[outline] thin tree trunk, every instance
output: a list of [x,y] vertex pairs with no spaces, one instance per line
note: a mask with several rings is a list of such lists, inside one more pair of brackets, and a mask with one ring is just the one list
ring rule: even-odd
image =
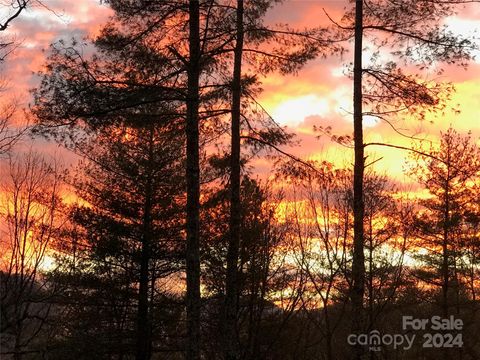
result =
[[189,0],[189,49],[190,57],[188,67],[188,78],[186,126],[186,175],[187,195],[186,218],[186,266],[187,288],[186,302],[187,318],[187,344],[186,359],[191,360],[200,360],[200,305],[201,300],[200,291],[200,267],[199,244],[199,198],[200,194],[199,147],[199,88],[200,66],[200,6],[198,0]]
[[[374,323],[373,308],[374,303],[373,294],[373,232],[373,226],[372,213],[369,218],[369,238],[368,261],[368,271],[369,269],[368,276],[368,331],[373,330]],[[369,350],[369,359],[374,360],[375,356],[374,352]]]
[[450,149],[447,149],[448,153],[447,162],[447,180],[445,190],[445,203],[443,227],[442,252],[442,275],[443,279],[442,290],[442,305],[443,315],[445,318],[448,317],[449,311],[448,296],[449,290],[449,252],[448,245],[449,239],[450,205]]
[[240,358],[239,341],[237,327],[238,299],[239,294],[238,271],[238,263],[240,239],[241,222],[240,177],[240,128],[241,106],[241,73],[244,35],[243,22],[244,4],[243,0],[237,0],[236,25],[236,44],[234,54],[234,67],[232,85],[231,131],[231,156],[230,160],[231,164],[230,181],[231,187],[230,210],[229,241],[227,255],[226,291],[225,304],[225,359],[230,360],[236,360]]
[[[449,290],[449,249],[448,245],[449,241],[450,211],[450,148],[448,148],[447,163],[447,178],[445,192],[445,203],[444,216],[442,250],[442,275],[443,279],[442,290],[442,309],[444,318],[447,318],[449,314],[449,302],[448,298]],[[442,352],[443,354],[443,358],[446,360],[450,359],[450,352],[448,348],[444,348]]]
[[[151,254],[151,244],[152,240],[151,225],[152,197],[152,180],[151,169],[149,169],[150,173],[146,181],[145,198],[143,220],[143,234],[141,254],[140,265],[139,294],[139,298],[137,320],[137,337],[136,360],[146,360],[150,359],[151,339],[151,325],[149,319],[149,303],[148,299],[149,283],[149,265]],[[150,131],[149,158],[152,159],[153,155],[153,125]]]
[[448,231],[445,226],[442,242],[442,275],[443,279],[442,290],[442,310],[444,317],[448,317],[449,309],[448,299],[449,285],[449,266],[448,262],[449,258],[448,251]]
[[[354,87],[353,92],[354,148],[355,156],[353,185],[354,197],[353,201],[354,223],[354,244],[352,264],[352,288],[351,292],[352,308],[352,331],[357,334],[361,331],[364,316],[363,311],[364,284],[365,276],[364,251],[364,196],[363,192],[364,170],[364,152],[362,115],[362,59],[363,37],[363,0],[356,0],[355,17],[355,34],[354,57]],[[363,350],[361,346],[356,346],[354,350],[354,359],[362,359]]]
[[324,312],[325,326],[326,336],[325,334],[326,342],[326,352],[327,360],[333,360],[333,353],[332,344],[333,336],[330,321],[330,317],[328,307],[328,300],[324,302]]
[[15,335],[15,339],[14,350],[13,359],[16,360],[22,360],[21,345],[20,347],[21,339],[21,335],[20,337],[21,331],[17,329],[16,328],[17,332]]

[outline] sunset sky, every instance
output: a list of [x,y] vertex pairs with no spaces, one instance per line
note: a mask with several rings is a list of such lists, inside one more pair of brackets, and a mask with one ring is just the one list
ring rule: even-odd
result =
[[[480,0],[266,0],[266,4],[279,3],[265,15],[266,30],[258,17],[265,8],[256,0],[205,0],[22,0],[27,9],[15,0],[0,0],[0,283],[2,318],[0,356],[66,359],[155,359],[164,357],[194,359],[364,359],[368,353],[405,359],[435,358],[445,350],[446,358],[480,359],[480,72]],[[460,328],[419,329],[400,327],[403,318],[428,321],[441,316],[444,325],[460,319]],[[363,49],[355,48],[355,155],[353,149],[353,69],[354,37],[363,36]],[[383,339],[409,333],[408,349]],[[456,2],[466,1],[456,14],[441,19]],[[294,73],[280,74],[296,68],[318,51],[319,56]],[[284,135],[265,113],[294,136]]]
[[[351,80],[344,75],[344,68],[351,60],[352,52],[348,52],[342,57],[332,57],[313,61],[297,74],[288,76],[270,75],[262,80],[264,91],[260,98],[261,103],[278,122],[297,134],[300,145],[287,150],[303,158],[333,160],[348,164],[352,159],[349,150],[330,141],[325,136],[318,140],[312,126],[331,126],[334,133],[338,135],[352,134],[351,107]],[[35,74],[44,64],[50,44],[61,39],[80,38],[95,35],[111,13],[107,5],[101,5],[99,0],[77,0],[73,1],[45,0],[44,4],[50,9],[39,6],[30,9],[14,22],[9,31],[9,36],[13,36],[22,43],[4,64],[4,73],[9,82],[9,86],[6,97],[15,97],[26,108],[31,100],[28,90],[36,86],[39,79]],[[471,130],[476,141],[480,145],[480,124],[478,113],[480,106],[480,56],[471,63],[467,70],[459,67],[446,67],[443,75],[437,80],[454,82],[457,91],[450,104],[459,108],[461,112],[458,116],[448,112],[446,116],[421,122],[413,118],[398,119],[394,124],[405,133],[436,141],[440,132],[451,125],[461,133]],[[290,0],[272,10],[267,16],[270,23],[287,23],[294,27],[326,25],[328,21],[323,9],[334,19],[339,19],[346,1]],[[375,164],[379,171],[386,172],[401,182],[408,181],[401,173],[406,153],[395,149],[375,147],[370,149],[370,159],[383,158]],[[445,23],[452,31],[465,35],[480,36],[480,4],[470,4],[455,17],[447,18]],[[379,141],[408,146],[412,141],[396,134],[389,125],[368,117],[365,122],[367,140]],[[39,140],[34,142],[34,147],[51,152],[57,145]],[[258,171],[266,173],[269,167],[268,162],[260,159],[256,162]]]

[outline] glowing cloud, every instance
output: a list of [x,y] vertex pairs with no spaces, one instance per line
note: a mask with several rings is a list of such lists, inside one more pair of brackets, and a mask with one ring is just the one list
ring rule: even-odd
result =
[[299,97],[289,99],[280,103],[273,109],[272,114],[273,118],[278,122],[283,125],[295,126],[303,122],[306,117],[313,116],[324,116],[330,112],[330,107],[328,101],[315,95],[306,95]]

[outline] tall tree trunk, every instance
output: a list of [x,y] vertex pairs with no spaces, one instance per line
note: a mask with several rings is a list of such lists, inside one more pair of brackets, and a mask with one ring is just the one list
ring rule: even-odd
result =
[[236,23],[236,44],[234,54],[234,66],[232,84],[231,127],[230,185],[231,183],[230,208],[229,241],[227,255],[226,291],[225,304],[225,359],[230,360],[240,359],[238,331],[237,330],[237,321],[239,288],[238,277],[238,263],[240,239],[241,221],[241,211],[240,188],[241,183],[240,174],[240,133],[241,99],[242,92],[241,85],[241,76],[244,34],[243,22],[244,4],[243,0],[237,0]]
[[[442,265],[441,269],[442,273],[442,310],[444,318],[447,318],[449,314],[449,301],[448,297],[449,293],[449,249],[448,245],[449,241],[450,221],[450,158],[450,146],[449,144],[447,158],[447,178],[445,190],[445,197],[443,227],[442,252]],[[442,352],[444,360],[450,359],[450,352],[448,348],[444,348]]]
[[442,275],[443,279],[442,284],[442,308],[444,318],[448,317],[449,311],[448,295],[449,291],[449,252],[448,245],[449,241],[450,219],[450,160],[450,148],[448,148],[447,159],[447,179],[445,189],[445,196],[443,220],[443,228],[442,251]]
[[[373,280],[374,277],[373,272],[373,266],[374,262],[373,257],[373,223],[371,216],[369,218],[369,238],[368,261],[368,319],[368,331],[374,330],[374,317],[373,315],[374,303]],[[369,351],[369,359],[374,360],[376,356],[373,351]]]
[[[373,267],[374,262],[373,255],[374,246],[373,239],[373,222],[372,215],[371,213],[368,219],[369,223],[369,230],[368,239],[369,243],[368,256],[368,291],[367,289],[368,295],[368,332],[374,329],[374,318],[373,314],[374,304],[373,278],[374,280]],[[370,358],[373,358],[373,354],[372,352]]]
[[[148,299],[149,283],[149,264],[151,256],[151,246],[152,238],[151,223],[152,201],[153,190],[152,187],[152,169],[148,169],[149,173],[146,181],[145,198],[143,220],[143,233],[141,253],[140,264],[139,293],[139,297],[137,319],[137,337],[136,360],[146,360],[150,359],[151,339],[151,325],[149,319],[149,303]],[[149,158],[152,159],[153,153],[154,130],[152,125],[150,130],[149,149]]]
[[200,307],[201,303],[200,288],[199,226],[199,198],[200,194],[199,145],[199,88],[200,66],[200,6],[198,0],[189,0],[189,51],[190,57],[188,67],[188,77],[186,127],[186,175],[187,195],[186,218],[186,266],[187,288],[186,302],[187,318],[187,344],[186,359],[191,360],[200,360]]
[[[362,59],[363,37],[363,0],[356,0],[355,17],[354,71],[353,108],[354,132],[354,151],[355,155],[353,187],[354,197],[353,201],[354,223],[354,242],[352,270],[352,281],[353,281],[351,293],[352,307],[352,329],[353,333],[359,333],[361,329],[364,316],[363,311],[364,284],[365,276],[364,251],[364,196],[363,192],[364,170],[364,160],[363,126],[362,121],[363,117],[362,96]],[[354,359],[362,359],[363,350],[361,346],[356,346],[354,350]]]

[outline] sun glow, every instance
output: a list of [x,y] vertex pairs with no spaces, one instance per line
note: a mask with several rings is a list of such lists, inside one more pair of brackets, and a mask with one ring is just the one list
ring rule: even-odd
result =
[[289,99],[282,102],[277,105],[272,112],[273,118],[282,125],[287,125],[294,126],[298,125],[304,121],[304,119],[310,116],[326,116],[330,111],[330,107],[328,101],[319,97],[316,95],[307,95]]

